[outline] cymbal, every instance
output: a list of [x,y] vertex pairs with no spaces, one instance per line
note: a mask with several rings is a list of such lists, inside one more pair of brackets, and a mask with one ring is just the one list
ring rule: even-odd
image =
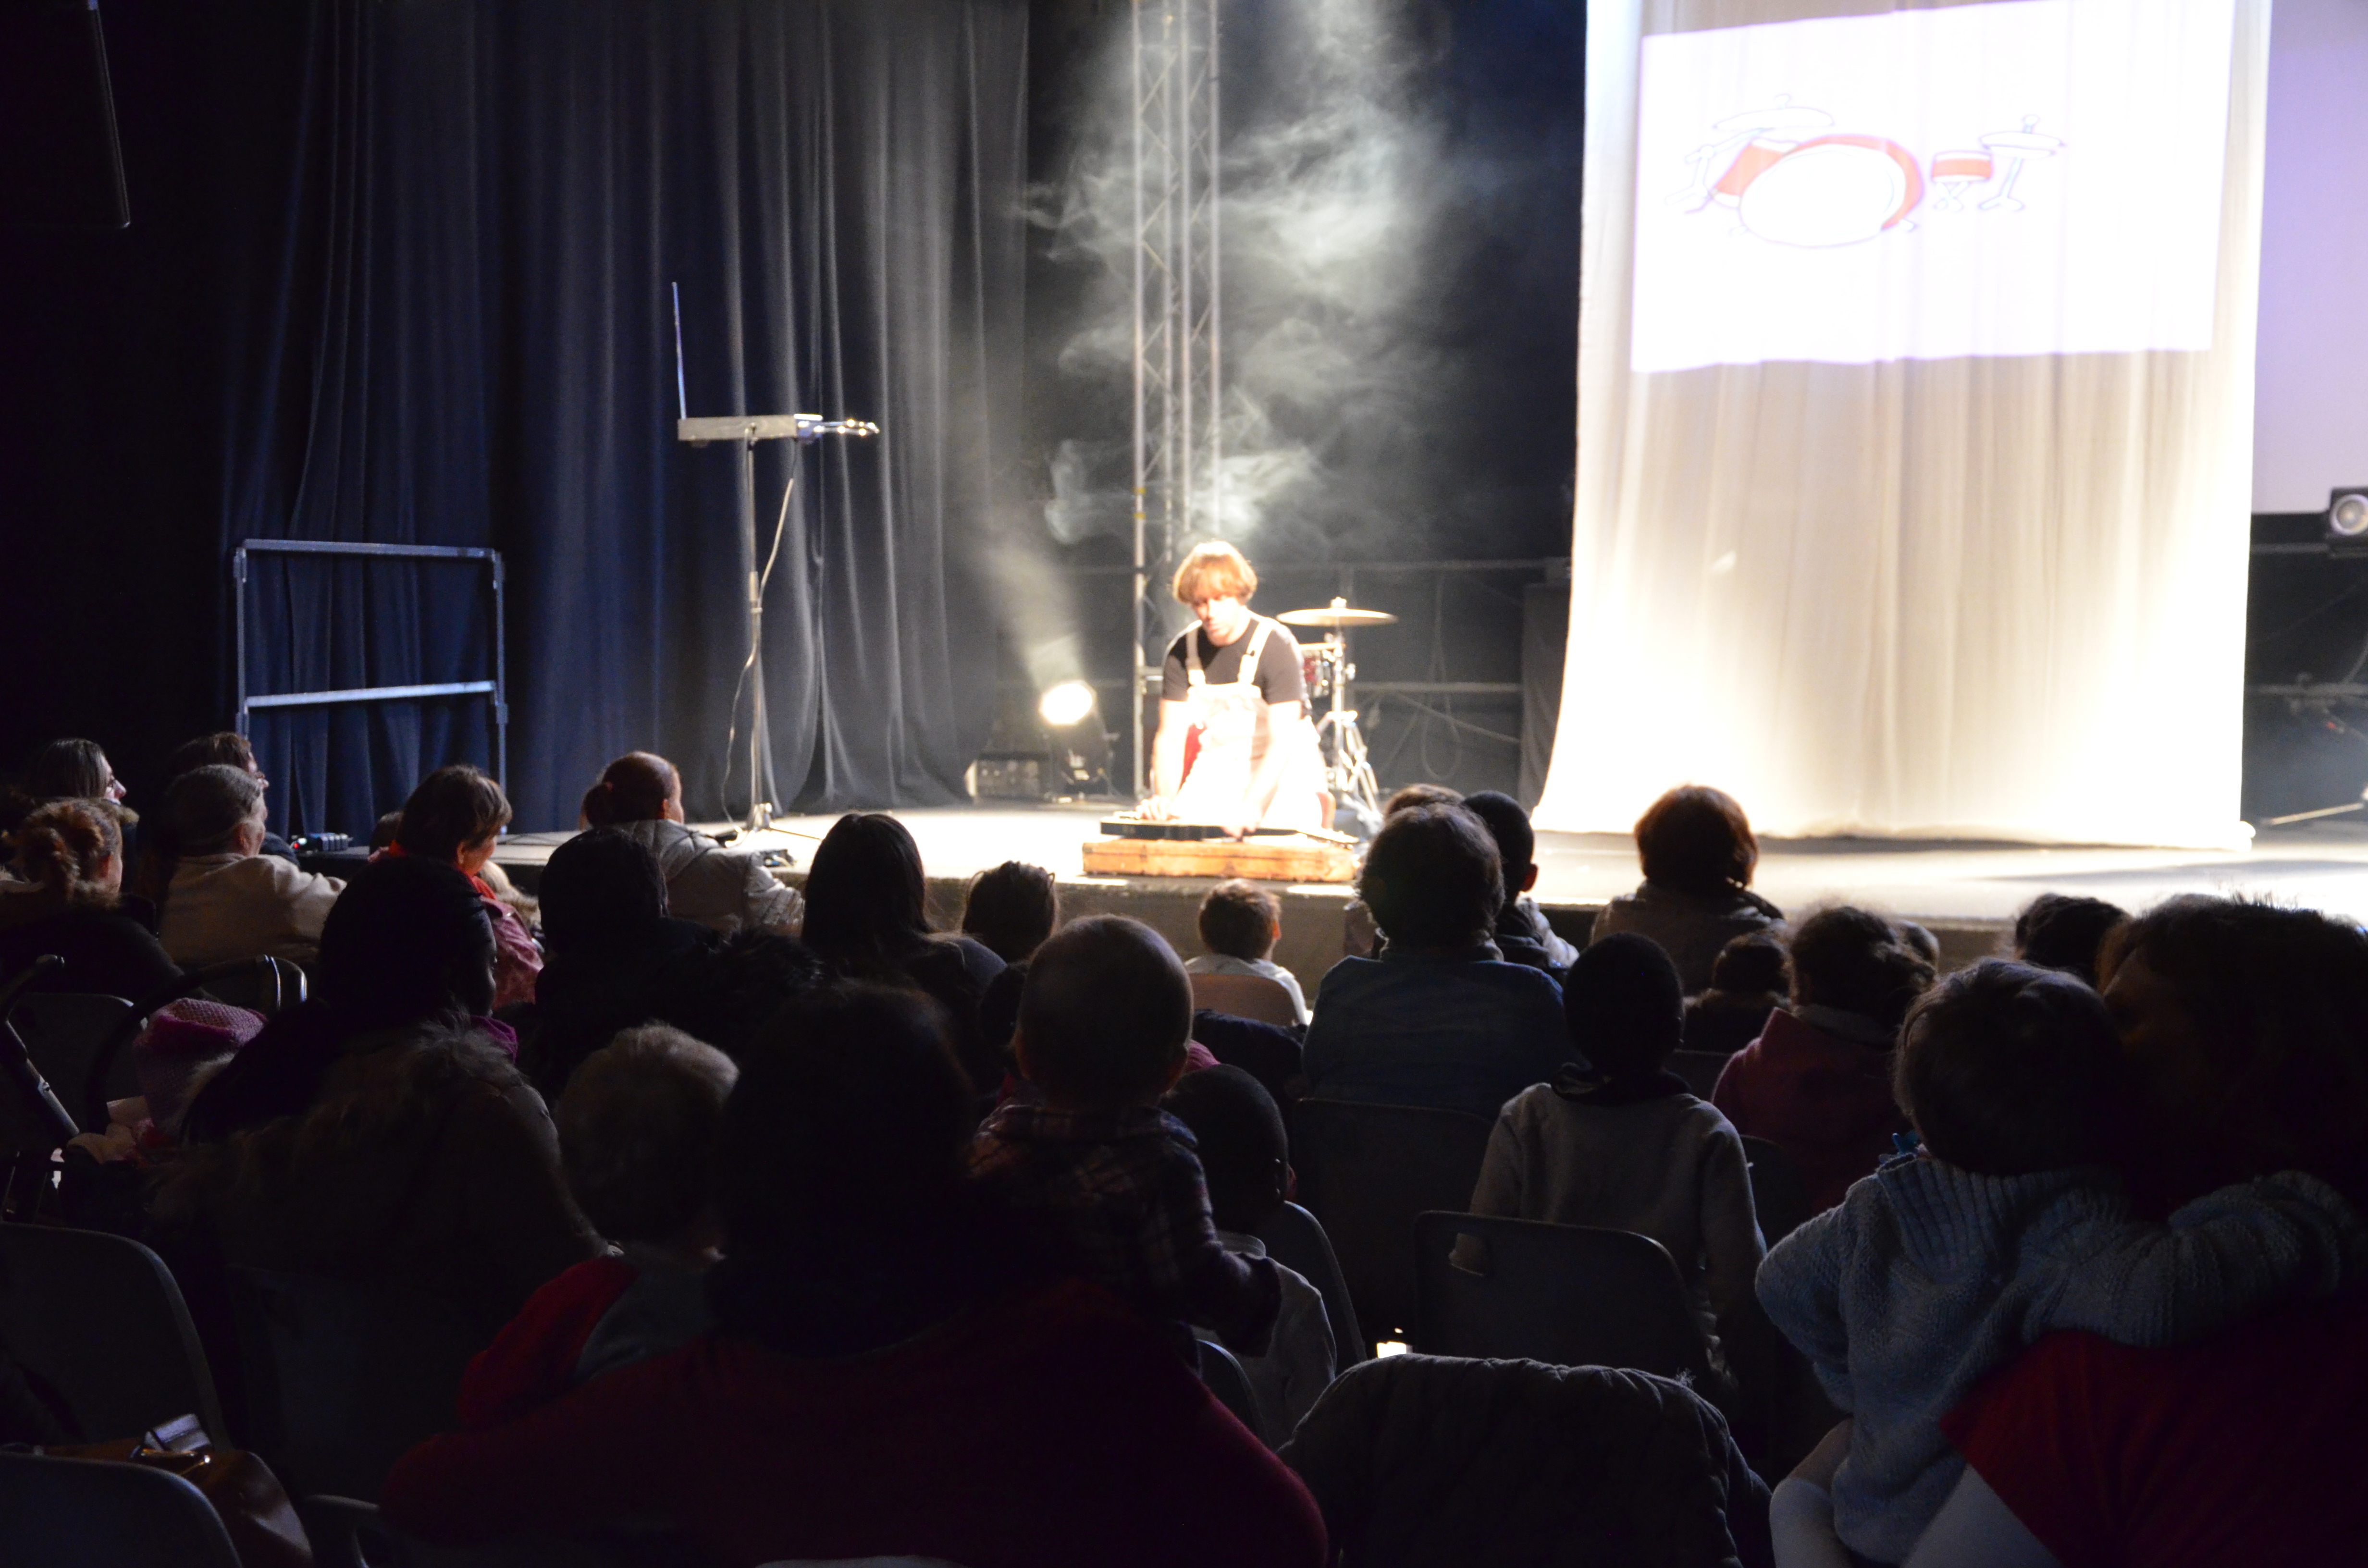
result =
[[1344,629],[1383,626],[1396,622],[1398,618],[1391,613],[1356,608],[1336,604],[1331,608],[1300,609],[1283,613],[1276,619],[1288,625],[1332,629]]

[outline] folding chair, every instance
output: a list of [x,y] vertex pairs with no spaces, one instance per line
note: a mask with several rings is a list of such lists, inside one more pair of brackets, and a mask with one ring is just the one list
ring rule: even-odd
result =
[[1322,1295],[1336,1349],[1336,1368],[1340,1369],[1368,1358],[1353,1301],[1335,1254],[1322,1225],[1310,1211],[1295,1203],[1286,1203],[1256,1232],[1270,1257],[1305,1278]]
[[0,1564],[69,1564],[83,1568],[241,1568],[239,1557],[214,1507],[191,1483],[166,1471],[128,1463],[38,1456],[0,1450]]
[[1708,1346],[1686,1299],[1675,1264],[1657,1241],[1626,1232],[1436,1211],[1420,1216],[1416,1227],[1423,1319],[1418,1346],[1427,1354],[1481,1358],[1526,1358],[1555,1365],[1616,1367],[1668,1376],[1709,1374]]
[[1293,1156],[1300,1178],[1300,1199],[1320,1221],[1334,1248],[1362,1331],[1361,1351],[1370,1355],[1372,1340],[1413,1330],[1418,1320],[1414,1251],[1414,1218],[1424,1211],[1468,1209],[1493,1127],[1484,1119],[1455,1110],[1311,1100],[1298,1106],[1293,1123]]
[[1259,975],[1223,974],[1196,974],[1190,977],[1195,1010],[1203,1009],[1284,1028],[1292,1028],[1299,1022],[1288,991],[1277,981]]
[[1240,1362],[1232,1353],[1217,1343],[1206,1339],[1196,1341],[1200,1376],[1212,1393],[1253,1434],[1261,1431],[1257,1398]]
[[374,1503],[395,1460],[420,1441],[453,1425],[461,1374],[482,1345],[480,1335],[450,1304],[414,1293],[327,1278],[233,1267],[229,1271],[247,1410],[245,1446],[263,1456],[293,1495],[328,1494]]
[[1687,1082],[1690,1091],[1699,1098],[1707,1101],[1711,1098],[1717,1082],[1730,1058],[1722,1052],[1679,1050],[1671,1054],[1668,1067]]
[[144,1245],[113,1234],[46,1226],[0,1223],[0,1335],[22,1362],[60,1393],[85,1439],[104,1442],[135,1436],[182,1415],[195,1414],[215,1442],[230,1441],[211,1371],[178,1286],[160,1258]]

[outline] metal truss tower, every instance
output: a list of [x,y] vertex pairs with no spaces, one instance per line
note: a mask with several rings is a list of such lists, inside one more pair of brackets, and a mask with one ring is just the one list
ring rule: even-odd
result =
[[1220,418],[1219,0],[1133,0],[1133,619],[1135,644],[1131,731],[1134,791],[1146,794],[1144,707],[1156,684],[1167,620],[1166,586],[1186,536],[1216,531],[1222,516]]

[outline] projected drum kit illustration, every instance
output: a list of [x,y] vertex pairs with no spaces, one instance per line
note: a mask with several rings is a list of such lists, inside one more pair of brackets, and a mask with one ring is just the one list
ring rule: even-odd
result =
[[1741,230],[1772,243],[1803,248],[1827,248],[1855,244],[1901,227],[1923,199],[1928,183],[1939,192],[1931,212],[1962,212],[1973,187],[1996,182],[1997,189],[1976,210],[2011,213],[2026,208],[2014,192],[2027,163],[2057,156],[2066,146],[2060,139],[2038,131],[2039,117],[2024,117],[2019,129],[1979,135],[1974,147],[1940,151],[1925,165],[1897,142],[1876,135],[1832,132],[1832,115],[1778,97],[1773,104],[1714,122],[1717,138],[1688,153],[1693,179],[1672,201],[1696,212],[1716,206],[1734,211]]
[[1324,641],[1302,652],[1303,668],[1310,710],[1317,698],[1328,698],[1330,705],[1316,723],[1318,747],[1325,760],[1326,781],[1337,807],[1354,807],[1369,825],[1377,826],[1381,819],[1380,795],[1354,708],[1348,705],[1356,665],[1349,660],[1348,636],[1351,630],[1392,625],[1399,619],[1392,613],[1351,608],[1344,598],[1335,597],[1326,608],[1292,610],[1276,618],[1287,625],[1325,630]]

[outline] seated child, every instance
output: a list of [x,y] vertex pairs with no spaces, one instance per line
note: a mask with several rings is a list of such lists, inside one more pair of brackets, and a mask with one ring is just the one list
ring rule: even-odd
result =
[[1217,1237],[1192,1134],[1158,1105],[1186,1069],[1192,998],[1182,965],[1159,934],[1133,919],[1107,915],[1073,922],[1040,947],[1030,961],[1013,1042],[1016,1063],[1042,1103],[1007,1100],[983,1124],[969,1152],[970,1170],[1020,1210],[1042,1214],[1064,1235],[1078,1271],[1156,1320],[1210,1324],[1236,1355],[1266,1354],[1281,1299],[1275,1264],[1227,1252]]
[[1304,1027],[1311,1017],[1300,985],[1292,972],[1270,961],[1270,955],[1281,935],[1280,903],[1273,894],[1251,881],[1236,879],[1221,882],[1205,896],[1198,914],[1198,931],[1207,953],[1185,963],[1188,974],[1255,976],[1276,982],[1288,992],[1297,1025]]
[[2103,1002],[2075,978],[1995,958],[1948,977],[1917,1006],[1897,1049],[1896,1090],[1923,1146],[1853,1186],[1842,1206],[1806,1221],[1770,1253],[1757,1292],[1777,1327],[1809,1357],[1834,1403],[1854,1416],[1848,1451],[1832,1485],[1835,1527],[1846,1546],[1879,1562],[1902,1562],[1948,1495],[1964,1468],[1939,1425],[1982,1375],[2054,1330],[2083,1329],[2132,1346],[2186,1343],[2281,1301],[2335,1293],[2368,1269],[2368,1229],[2334,1188],[2298,1171],[2221,1188],[2155,1223],[2138,1218],[2109,1159],[2109,1134],[2125,1102],[2123,1057]]
[[1734,937],[1722,948],[1713,963],[1711,988],[1687,1001],[1682,1050],[1732,1055],[1759,1037],[1771,1013],[1785,1005],[1790,983],[1787,956],[1780,937],[1764,929]]
[[1466,796],[1461,803],[1481,820],[1498,847],[1505,896],[1493,938],[1506,960],[1542,970],[1559,981],[1576,960],[1578,950],[1554,931],[1531,893],[1541,872],[1535,861],[1535,835],[1527,812],[1512,796],[1493,790]]
[[648,1025],[623,1031],[576,1068],[555,1114],[563,1167],[576,1204],[618,1252],[573,1266],[542,1286],[466,1371],[458,1398],[461,1426],[473,1430],[501,1425],[604,1373],[673,1351],[710,1327],[704,1294],[706,1270],[717,1258],[721,1230],[712,1187],[713,1152],[738,1068],[723,1053],[666,1025]]
[[[1286,1130],[1278,1105],[1256,1078],[1241,1068],[1229,1065],[1188,1074],[1163,1098],[1163,1108],[1190,1131],[1198,1145],[1218,1239],[1228,1251],[1256,1258],[1266,1257],[1265,1246],[1254,1233],[1287,1202],[1292,1184]],[[1270,1352],[1240,1358],[1259,1410],[1259,1436],[1273,1449],[1284,1443],[1334,1376],[1336,1348],[1322,1293],[1304,1276],[1277,1263],[1282,1300]]]
[[1472,1213],[1635,1232],[1661,1243],[1675,1262],[1696,1319],[1715,1352],[1720,1326],[1748,1308],[1755,1274],[1764,1255],[1741,1139],[1727,1120],[1664,1066],[1679,1038],[1683,1005],[1681,981],[1672,961],[1649,937],[1615,932],[1582,949],[1565,983],[1563,996],[1570,1043],[1588,1062],[1588,1070],[1565,1069],[1554,1083],[1529,1087],[1504,1108],[1494,1130],[1472,1201]]

